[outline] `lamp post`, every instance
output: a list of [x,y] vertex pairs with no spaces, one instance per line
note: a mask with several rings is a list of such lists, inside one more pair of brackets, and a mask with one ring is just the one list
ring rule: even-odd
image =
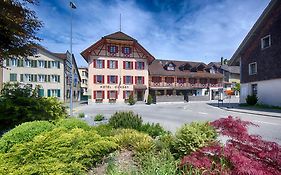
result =
[[76,5],[72,2],[70,0],[70,6],[71,16],[70,35],[70,46],[71,62],[71,78],[70,93],[70,116],[73,116],[73,58],[72,53],[73,55],[72,50],[72,23],[73,13],[73,9],[76,9]]

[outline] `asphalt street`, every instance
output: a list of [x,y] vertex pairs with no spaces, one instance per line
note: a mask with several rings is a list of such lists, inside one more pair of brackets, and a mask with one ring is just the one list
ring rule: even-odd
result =
[[124,104],[97,104],[85,105],[79,106],[74,109],[74,114],[78,115],[79,113],[83,113],[87,116],[94,116],[97,114],[102,114],[108,118],[117,111],[128,111],[130,110],[142,116],[143,120],[146,122],[152,122],[159,123],[165,128],[170,131],[174,132],[185,123],[189,123],[195,121],[212,121],[221,118],[226,117],[230,115],[235,117],[239,117],[243,120],[250,121],[260,126],[258,127],[250,127],[249,129],[250,133],[255,134],[261,135],[265,139],[269,141],[274,141],[281,144],[281,118],[271,117],[258,115],[239,113],[235,112],[227,111],[223,109],[216,107],[215,102],[212,104],[205,102],[191,102],[187,103],[158,104],[149,105],[143,104],[138,104],[131,106]]

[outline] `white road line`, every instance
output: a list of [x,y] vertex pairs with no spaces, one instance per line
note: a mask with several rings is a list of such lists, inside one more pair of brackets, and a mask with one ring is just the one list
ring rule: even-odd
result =
[[254,122],[266,124],[275,125],[281,125],[281,124],[268,122],[261,121],[255,120],[252,121]]
[[199,112],[197,113],[207,115],[208,113],[203,112]]

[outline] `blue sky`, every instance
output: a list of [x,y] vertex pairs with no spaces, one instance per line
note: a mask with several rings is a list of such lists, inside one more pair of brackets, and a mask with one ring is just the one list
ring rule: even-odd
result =
[[[78,8],[74,11],[73,20],[73,50],[79,66],[87,66],[87,64],[79,53],[100,39],[101,37],[119,30],[119,14],[122,13],[122,31],[133,37],[149,51],[156,59],[170,59],[194,61],[202,61],[206,63],[213,61],[219,61],[221,57],[230,58],[261,13],[269,2],[269,0],[187,0],[183,1],[179,0],[79,0],[73,0]],[[38,34],[43,40],[41,44],[52,52],[64,52],[70,48],[69,40],[70,36],[70,13],[68,0],[41,0],[39,5],[34,7],[38,17],[44,22],[44,27],[40,30]]]

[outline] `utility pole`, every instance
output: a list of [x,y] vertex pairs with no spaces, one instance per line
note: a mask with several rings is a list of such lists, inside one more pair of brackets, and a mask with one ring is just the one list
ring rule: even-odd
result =
[[70,7],[71,15],[71,19],[70,24],[71,22],[70,29],[70,46],[71,62],[71,78],[70,93],[70,116],[73,116],[73,75],[74,77],[73,72],[73,58],[72,54],[73,56],[72,47],[72,22],[73,14],[73,10],[76,9],[76,5],[74,3],[70,1]]

